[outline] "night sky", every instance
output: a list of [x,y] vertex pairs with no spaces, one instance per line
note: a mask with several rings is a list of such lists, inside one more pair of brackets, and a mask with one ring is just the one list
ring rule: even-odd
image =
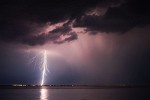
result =
[[45,77],[45,84],[67,84],[90,85],[117,85],[121,84],[134,85],[150,85],[150,8],[148,0],[73,0],[0,0],[0,84],[40,84],[42,72],[41,71],[40,64],[43,50],[48,51],[48,69],[47,74]]

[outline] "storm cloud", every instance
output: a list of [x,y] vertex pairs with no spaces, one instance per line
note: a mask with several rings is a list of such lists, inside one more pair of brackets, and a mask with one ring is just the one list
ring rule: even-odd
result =
[[[1,6],[0,10],[1,12],[0,21],[1,25],[0,34],[0,40],[6,42],[21,43],[33,46],[36,45],[42,45],[48,42],[57,43],[63,43],[66,41],[71,41],[77,39],[79,33],[77,33],[72,29],[79,28],[84,28],[85,33],[93,34],[102,32],[109,33],[118,33],[120,34],[125,33],[132,29],[136,27],[142,27],[150,24],[150,18],[149,6],[146,0],[141,0],[143,1],[137,0],[87,0],[89,1],[81,0],[83,1],[78,0],[74,1],[66,0],[61,0],[50,1],[46,0],[42,1],[38,0],[39,1],[31,0],[33,1],[27,0],[19,0],[9,1],[1,1]],[[51,30],[45,31],[48,27],[53,27]],[[63,23],[63,24],[55,27],[54,26],[59,23]],[[60,37],[65,37],[63,39]]]

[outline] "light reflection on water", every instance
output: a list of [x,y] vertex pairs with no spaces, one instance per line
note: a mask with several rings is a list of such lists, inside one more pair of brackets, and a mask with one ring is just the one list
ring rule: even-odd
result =
[[99,89],[57,89],[50,89],[46,87],[42,87],[42,89],[37,88],[33,89],[0,89],[0,100],[144,100],[150,100],[150,94],[149,96],[150,90],[150,88],[117,88]]
[[41,89],[40,92],[40,100],[48,100],[48,90],[46,89]]

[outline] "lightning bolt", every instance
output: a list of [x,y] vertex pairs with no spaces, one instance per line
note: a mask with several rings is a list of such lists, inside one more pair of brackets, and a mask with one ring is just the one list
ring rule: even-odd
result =
[[41,87],[44,83],[45,79],[46,71],[48,71],[47,66],[47,51],[45,50],[44,49],[43,56],[42,69],[42,74]]

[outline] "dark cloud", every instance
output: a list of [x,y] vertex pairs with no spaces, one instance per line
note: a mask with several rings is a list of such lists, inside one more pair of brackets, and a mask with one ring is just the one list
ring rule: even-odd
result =
[[48,37],[50,38],[48,39],[57,39],[58,37],[54,35],[52,35],[50,36],[45,33],[43,33],[41,34],[36,36],[32,36],[28,37],[23,40],[22,39],[22,43],[32,45],[30,46],[38,45],[42,45],[46,42]]
[[[81,1],[77,0],[76,1],[62,0],[50,0],[52,1],[46,0],[15,0],[11,1],[7,0],[1,0],[0,3],[0,13],[1,11],[0,21],[1,25],[0,26],[0,39],[1,41],[12,42],[16,42],[21,43],[19,42],[25,43],[30,45],[30,41],[34,41],[31,45],[40,43],[41,44],[45,43],[45,41],[46,36],[48,36],[48,38],[56,38],[60,37],[58,35],[57,37],[59,31],[59,34],[67,34],[64,32],[67,32],[71,30],[69,26],[66,25],[62,27],[58,27],[58,28],[51,31],[52,34],[56,33],[57,35],[41,35],[37,35],[35,31],[36,30],[45,26],[42,26],[49,22],[51,23],[51,25],[64,21],[68,19],[72,20],[73,19],[81,16],[85,11],[88,7],[94,6],[100,1],[87,1],[85,4],[85,1]],[[38,26],[34,27],[31,25],[34,23],[38,24]],[[26,24],[26,22],[29,22],[29,24]],[[46,39],[46,40],[50,40],[48,39]]]
[[49,33],[53,33],[53,34],[57,33],[66,34],[70,32],[72,30],[70,26],[61,26],[63,27],[59,27],[49,32]]
[[71,42],[70,41],[78,39],[78,35],[74,32],[72,32],[66,35],[69,37],[67,37],[63,40],[60,40],[56,41],[58,40],[54,41],[54,43],[59,44],[61,44],[67,41],[67,42]]
[[[48,32],[49,33],[43,33],[39,35],[31,36],[23,38],[22,43],[32,45],[30,46],[38,45],[42,45],[46,43],[48,41],[50,41],[54,43],[59,44],[63,43],[67,41],[68,42],[74,40],[76,40],[78,36],[77,35],[76,33],[71,31],[71,27],[67,26],[61,26],[63,27],[59,27],[53,30]],[[60,41],[61,36],[65,38],[63,39],[61,39]]]
[[148,2],[144,0],[143,1],[135,0],[133,1],[127,1],[124,3],[123,3],[118,7],[112,6],[114,7],[109,6],[105,14],[101,16],[95,15],[87,15],[82,18],[82,19],[77,20],[75,24],[74,23],[74,27],[86,27],[87,29],[87,31],[108,32],[116,32],[123,33],[128,31],[134,28],[135,27],[139,27],[143,26],[148,25],[150,24],[150,18],[149,20],[150,14],[150,9],[148,5]]
[[77,34],[73,32],[68,35],[71,35],[67,38],[65,38],[65,41],[71,41],[77,39]]
[[[77,33],[70,35],[73,32],[71,25],[74,20],[73,26],[74,28],[79,27],[87,28],[86,29],[86,31],[92,33],[101,32],[122,33],[126,32],[135,27],[139,27],[143,26],[148,25],[150,21],[149,6],[146,0],[141,1],[139,0],[87,0],[89,1],[81,0],[74,0],[76,1],[68,0],[50,0],[52,1],[46,0],[17,0],[9,1],[5,0],[0,2],[0,10],[1,14],[0,19],[1,26],[0,33],[0,39],[1,41],[12,42],[22,43],[30,45],[41,45],[49,41],[51,41],[55,43],[58,43],[58,41],[62,35],[71,36],[68,38],[66,38],[60,42],[64,44],[64,41],[69,41],[77,39]],[[54,24],[66,21],[67,20],[68,20],[68,22],[61,26],[55,28],[47,33],[45,33],[42,31],[47,22],[51,24],[49,25],[54,25]]]

